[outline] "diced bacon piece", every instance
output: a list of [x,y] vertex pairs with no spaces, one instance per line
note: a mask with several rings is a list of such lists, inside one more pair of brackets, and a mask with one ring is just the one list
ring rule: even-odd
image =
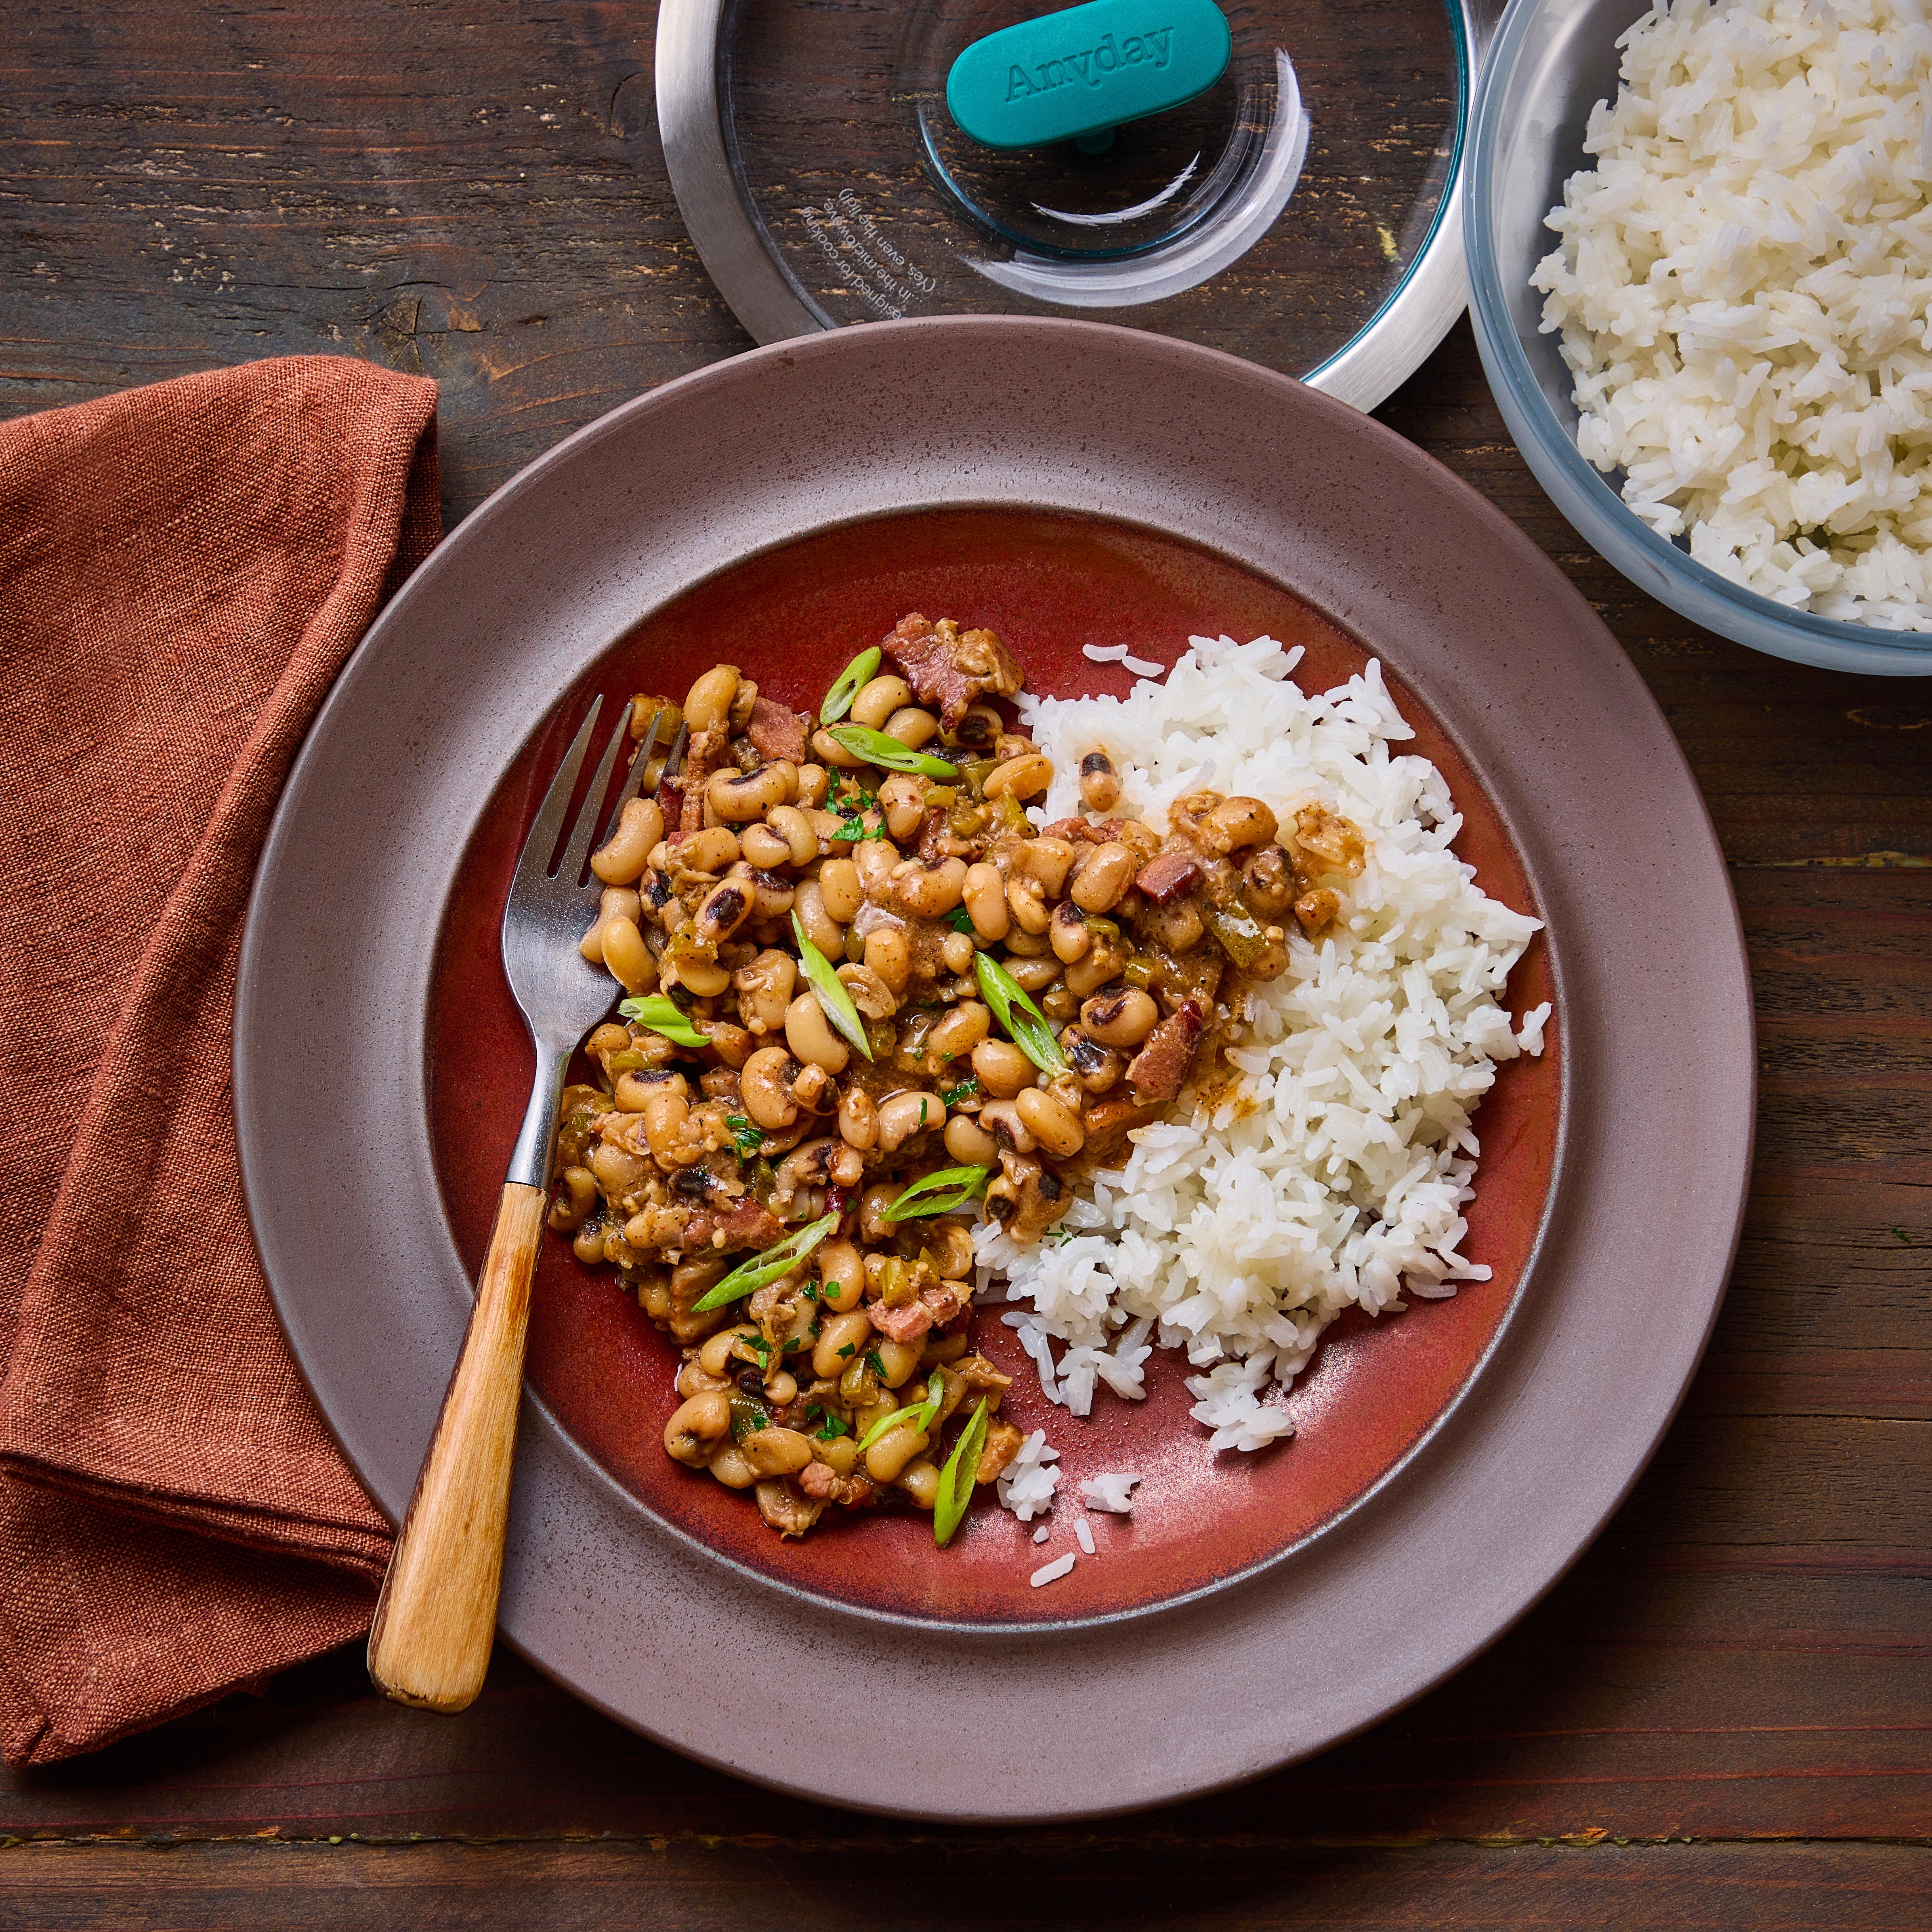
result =
[[1166,906],[1198,888],[1204,875],[1197,861],[1184,852],[1170,850],[1159,854],[1142,867],[1135,881],[1137,889],[1154,904]]
[[988,693],[1010,698],[1023,688],[1024,675],[995,632],[978,628],[962,633],[951,619],[933,626],[921,613],[904,616],[882,642],[882,648],[900,665],[923,704],[938,706],[946,730],[952,731],[971,704]]
[[1178,1094],[1190,1065],[1204,1024],[1201,1008],[1190,1000],[1154,1028],[1141,1051],[1128,1066],[1127,1076],[1134,1100],[1143,1104],[1172,1102]]
[[806,762],[808,742],[806,722],[798,713],[760,694],[755,699],[746,734],[761,758],[769,761],[783,759],[797,763]]

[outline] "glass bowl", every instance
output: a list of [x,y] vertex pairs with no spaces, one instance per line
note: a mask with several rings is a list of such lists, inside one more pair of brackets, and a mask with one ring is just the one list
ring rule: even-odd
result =
[[1644,0],[1514,0],[1500,26],[1479,86],[1473,117],[1464,227],[1473,324],[1481,360],[1508,428],[1534,475],[1576,531],[1617,569],[1662,602],[1719,634],[1779,658],[1824,668],[1884,676],[1932,676],[1932,633],[1895,632],[1821,617],[1762,596],[1727,580],[1646,526],[1576,448],[1571,379],[1554,334],[1538,332],[1544,297],[1529,284],[1536,263],[1557,244],[1543,218],[1560,201],[1567,177],[1589,164],[1582,146],[1588,117],[1597,100],[1615,98],[1618,70],[1618,36],[1646,10]]

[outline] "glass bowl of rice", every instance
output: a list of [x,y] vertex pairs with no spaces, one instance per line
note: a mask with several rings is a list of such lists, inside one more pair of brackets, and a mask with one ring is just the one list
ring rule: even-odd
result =
[[1878,676],[1932,676],[1932,34],[1904,0],[1848,0],[1824,13],[1800,0],[1694,0],[1647,12],[1640,0],[1516,0],[1500,28],[1475,103],[1466,230],[1474,334],[1506,425],[1538,480],[1585,539],[1639,586],[1708,628],[1774,656]]

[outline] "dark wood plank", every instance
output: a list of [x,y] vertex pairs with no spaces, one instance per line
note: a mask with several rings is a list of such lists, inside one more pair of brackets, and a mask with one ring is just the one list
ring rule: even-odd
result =
[[[1749,1926],[1758,1932],[1889,1932],[1932,1924],[1928,1852],[1904,1846],[1593,1846],[1499,1849],[1450,1845],[1383,1851],[1298,1846],[1262,1834],[1153,1844],[1132,1831],[982,1835],[960,1844],[914,1841],[893,1849],[887,1907],[865,1843],[804,1846],[763,1831],[714,1846],[674,1835],[592,1846],[417,1846],[197,1845],[167,1853],[127,1847],[35,1846],[19,1856],[0,1894],[0,1926],[159,1932],[159,1928],[359,1928],[374,1922],[441,1929],[542,1925],[549,1932],[676,1926],[694,1932],[783,1925],[801,1932],[887,1922],[898,1932],[975,1932],[989,1926],[1084,1929],[1160,1925],[1177,1932],[1410,1927],[1438,1932]],[[1144,1876],[1151,1868],[1162,1881],[1150,1897]]]

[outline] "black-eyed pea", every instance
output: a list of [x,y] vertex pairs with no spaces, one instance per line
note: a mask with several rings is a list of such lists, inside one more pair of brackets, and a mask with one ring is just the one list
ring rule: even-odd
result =
[[795,1376],[788,1370],[780,1368],[768,1376],[763,1384],[763,1391],[769,1404],[775,1408],[785,1408],[797,1399],[799,1386]]
[[1051,917],[1045,903],[1044,890],[1038,881],[1013,873],[1006,878],[1005,889],[1006,902],[1014,923],[1024,933],[1038,938],[1048,933]]
[[580,1227],[572,1239],[572,1251],[576,1258],[586,1266],[595,1267],[605,1262],[606,1232],[600,1222]]
[[[938,1223],[922,1238],[922,1247],[941,1280],[956,1281],[963,1280],[972,1273],[976,1258],[972,1238],[968,1230],[956,1222],[947,1221]],[[920,1360],[932,1360],[929,1351],[922,1348]]]
[[1102,812],[1110,812],[1118,801],[1120,790],[1118,774],[1106,751],[1097,748],[1083,757],[1080,768],[1080,790],[1083,802],[1089,810]]
[[878,1106],[878,1145],[886,1154],[896,1152],[914,1136],[929,1127],[938,1127],[945,1118],[945,1107],[936,1095],[918,1090],[907,1090],[890,1096]]
[[823,806],[830,788],[830,774],[822,764],[808,763],[798,766],[795,803],[803,809],[813,809]]
[[976,950],[971,938],[967,934],[955,932],[949,934],[941,945],[941,958],[948,970],[957,975],[964,976],[971,970]]
[[878,1356],[883,1372],[880,1378],[884,1387],[897,1390],[910,1378],[918,1366],[923,1349],[922,1342],[900,1342],[882,1335],[872,1343],[873,1352]]
[[814,1459],[832,1469],[835,1474],[841,1477],[849,1476],[857,1462],[856,1440],[848,1435],[820,1441],[814,1436],[813,1441]]
[[606,1022],[593,1030],[585,1043],[585,1051],[592,1059],[600,1060],[607,1054],[625,1050],[632,1044],[631,1036],[628,1028],[615,1022]]
[[1018,1046],[1003,1040],[986,1038],[973,1048],[970,1058],[974,1075],[984,1093],[996,1099],[1009,1098],[1034,1082],[1036,1069]]
[[961,1001],[930,1028],[924,1041],[929,1055],[938,1060],[947,1060],[969,1054],[990,1034],[991,1018],[988,1008],[977,1001]]
[[800,881],[796,890],[793,908],[807,936],[829,962],[837,962],[844,956],[844,937],[842,925],[833,919],[828,909],[823,887],[818,879],[808,878]]
[[904,930],[895,925],[874,927],[866,937],[864,962],[896,996],[904,994],[910,980],[911,960],[910,942]]
[[998,1150],[995,1138],[981,1126],[974,1115],[956,1112],[948,1120],[944,1136],[945,1149],[954,1160],[963,1165],[988,1166],[996,1165]]
[[1204,934],[1204,923],[1195,900],[1184,897],[1166,906],[1150,905],[1144,916],[1139,929],[1157,945],[1176,955],[1188,952],[1201,943]]
[[600,934],[604,964],[628,992],[635,995],[649,992],[656,986],[658,976],[657,964],[646,946],[636,921],[621,915],[604,921]]
[[740,1444],[728,1442],[710,1460],[707,1466],[712,1475],[728,1487],[739,1490],[752,1487],[760,1478]]
[[853,722],[874,730],[883,730],[892,714],[911,704],[914,694],[910,686],[904,678],[890,674],[876,676],[862,686],[852,702],[849,715]]
[[992,753],[1005,726],[997,710],[988,704],[976,703],[968,706],[950,731],[942,731],[942,742],[949,747],[966,749],[982,758]]
[[1061,962],[1050,955],[1044,957],[1010,960],[1007,969],[1017,983],[1029,993],[1041,993],[1058,978],[1062,970]]
[[824,1324],[813,1351],[812,1365],[814,1375],[824,1379],[839,1376],[870,1346],[874,1331],[863,1308],[855,1308],[833,1314]]
[[722,730],[728,725],[732,703],[737,695],[741,676],[736,667],[720,664],[702,675],[692,686],[684,706],[685,722],[692,731]]
[[634,883],[642,874],[650,853],[663,837],[663,814],[654,799],[634,798],[627,802],[612,838],[590,859],[592,872],[606,884],[626,885]]
[[790,788],[788,772],[776,764],[766,764],[748,774],[727,766],[714,772],[706,783],[706,801],[720,820],[736,824],[762,820],[770,809],[786,804]]
[[720,825],[708,826],[681,837],[668,848],[668,861],[677,872],[688,875],[722,874],[742,856],[736,834],[731,828]]
[[1275,838],[1279,826],[1276,813],[1262,800],[1246,795],[1226,798],[1206,813],[1200,822],[1201,833],[1211,850],[1222,854],[1268,844]]
[[1131,885],[1138,868],[1137,856],[1132,848],[1120,841],[1109,841],[1093,849],[1074,877],[1070,894],[1073,903],[1083,911],[1098,915],[1113,909]]
[[798,1118],[799,1104],[790,1090],[794,1065],[791,1053],[786,1048],[773,1046],[759,1048],[748,1058],[740,1075],[740,1098],[748,1115],[754,1123],[766,1132],[777,1132],[792,1125]]
[[827,859],[819,870],[817,883],[827,915],[841,926],[849,923],[865,901],[858,868],[850,859]]
[[982,862],[969,867],[962,886],[963,898],[976,934],[983,942],[996,943],[1006,938],[1012,917],[1006,902],[1004,878],[995,865]]
[[890,1240],[898,1231],[893,1224],[884,1220],[884,1213],[903,1191],[903,1185],[897,1183],[880,1183],[866,1189],[860,1204],[860,1233],[865,1241],[877,1243]]
[[559,1191],[548,1216],[548,1226],[558,1232],[574,1232],[587,1218],[596,1203],[597,1192],[594,1174],[586,1167],[574,1165],[566,1167],[559,1177]]
[[674,1460],[691,1467],[704,1466],[729,1437],[730,1419],[729,1399],[723,1392],[711,1391],[690,1397],[673,1414],[665,1427],[664,1440],[668,1454]]
[[770,1427],[748,1432],[740,1444],[746,1460],[760,1477],[780,1477],[794,1474],[813,1460],[811,1442],[803,1433],[783,1427]]
[[1159,1018],[1158,1006],[1150,994],[1130,987],[1114,994],[1088,999],[1082,1009],[1081,1024],[1088,1036],[1105,1046],[1122,1048],[1139,1046],[1152,1031]]
[[626,1149],[602,1142],[592,1150],[588,1163],[604,1195],[614,1200],[634,1191],[640,1184],[648,1170],[647,1162]]
[[[766,814],[766,829],[785,842],[791,865],[801,868],[813,862],[819,856],[819,838],[804,810],[797,806],[780,806]],[[752,856],[747,849],[746,856]]]
[[1084,1147],[1084,1132],[1079,1115],[1048,1092],[1037,1088],[1029,1088],[1016,1096],[1013,1103],[1021,1120],[1044,1151],[1055,1159],[1070,1159]]
[[[755,885],[748,876],[740,876],[735,871],[711,889],[701,902],[693,922],[698,937],[716,946],[729,940],[753,910]],[[611,931],[607,927],[606,940],[607,964],[610,963]]]
[[1015,856],[1016,867],[1040,884],[1046,897],[1050,899],[1058,897],[1064,890],[1067,875],[1076,856],[1076,847],[1068,841],[1042,836],[1022,842]]
[[715,1390],[728,1396],[733,1384],[728,1378],[711,1376],[694,1358],[682,1364],[674,1384],[680,1395],[686,1398]]
[[888,1429],[866,1452],[865,1460],[867,1473],[874,1481],[888,1484],[896,1480],[908,1464],[929,1446],[930,1437],[908,1422]]
[[740,833],[741,851],[746,861],[760,870],[769,870],[793,862],[791,844],[768,820],[765,823],[747,825]]
[[753,1034],[767,1036],[783,1031],[786,1011],[794,994],[796,979],[796,964],[790,955],[772,947],[760,952],[749,964],[739,969],[733,976],[742,1023]]
[[907,1494],[916,1508],[929,1511],[935,1508],[941,1472],[931,1460],[920,1455],[905,1465],[897,1480],[897,1486]]
[[715,998],[723,993],[730,984],[730,970],[714,960],[707,960],[694,953],[684,953],[668,957],[663,974],[667,982],[680,984],[699,998]]
[[988,800],[1008,795],[1022,800],[1045,792],[1051,782],[1054,772],[1050,760],[1029,747],[1024,752],[1008,758],[986,776],[982,794]]
[[820,1301],[828,1312],[840,1313],[857,1308],[862,1298],[865,1281],[862,1262],[856,1246],[848,1240],[835,1239],[824,1244],[817,1257],[820,1280]]
[[890,892],[890,883],[896,874],[918,869],[920,861],[904,859],[890,840],[868,840],[855,848],[852,859],[862,892],[868,898],[882,899]]
[[1003,944],[1009,955],[1021,958],[1039,958],[1046,957],[1050,951],[1049,942],[1044,929],[1039,934],[1028,933],[1016,925],[1009,932]]
[[[978,1118],[982,1129],[988,1132],[999,1144],[1022,1154],[1034,1153],[1038,1143],[1019,1112],[1016,1100],[1002,1100],[989,1102],[981,1108]],[[1022,1092],[1035,1090],[1029,1088]]]
[[808,990],[796,997],[788,1009],[785,1024],[786,1040],[794,1055],[803,1062],[823,1068],[834,1076],[843,1072],[850,1059],[850,1051],[830,1024],[815,995]]
[[864,1159],[861,1150],[841,1140],[827,1158],[827,1170],[830,1182],[840,1188],[848,1190],[859,1184],[865,1172]]
[[919,831],[926,813],[925,794],[928,788],[927,781],[914,774],[896,773],[887,778],[879,788],[878,798],[887,831],[894,840],[902,843],[913,838]]
[[896,711],[888,719],[883,728],[884,734],[912,750],[917,750],[931,741],[939,729],[939,721],[933,713],[919,706],[908,706]]
[[1084,999],[1120,975],[1128,962],[1126,952],[1111,941],[1098,940],[1087,956],[1066,969],[1066,984],[1078,998]]
[[932,866],[920,866],[916,870],[894,880],[894,891],[900,904],[913,916],[931,919],[941,918],[960,905],[968,868],[962,859],[948,858]]
[[839,770],[855,770],[862,768],[868,762],[860,755],[848,750],[830,734],[830,730],[822,728],[814,732],[810,742],[814,759],[823,766]]
[[1054,956],[1069,964],[1083,958],[1090,950],[1094,937],[1079,908],[1070,900],[1061,900],[1054,908],[1049,925],[1049,940]]
[[863,1152],[876,1146],[878,1140],[878,1120],[876,1105],[862,1089],[855,1085],[848,1088],[842,1095],[837,1114],[841,1136],[849,1145]]

